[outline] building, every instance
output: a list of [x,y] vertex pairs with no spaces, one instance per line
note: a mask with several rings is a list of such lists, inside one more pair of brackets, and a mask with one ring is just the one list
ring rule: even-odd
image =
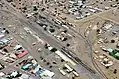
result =
[[110,53],[108,54],[119,60],[119,50],[110,48],[106,49],[104,50]]

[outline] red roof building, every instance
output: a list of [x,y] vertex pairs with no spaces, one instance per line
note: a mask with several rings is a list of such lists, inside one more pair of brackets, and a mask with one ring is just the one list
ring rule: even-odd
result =
[[23,51],[16,53],[16,55],[18,59],[23,57],[24,56],[28,53],[27,50],[24,49]]

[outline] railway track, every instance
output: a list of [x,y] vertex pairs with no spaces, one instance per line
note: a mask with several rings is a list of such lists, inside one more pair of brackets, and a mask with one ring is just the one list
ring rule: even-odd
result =
[[[108,79],[108,78],[98,65],[95,61],[93,57],[92,45],[91,44],[90,40],[87,38],[89,40],[87,40],[89,44],[91,52],[92,52],[91,56],[91,60],[93,65],[98,72],[104,79]],[[86,30],[84,33],[84,37],[87,37],[86,34]]]
[[[87,37],[85,37],[79,33],[78,33],[73,29],[70,27],[69,26],[70,30],[71,30],[76,33],[76,34],[81,36],[89,46],[91,51],[90,52],[92,62],[97,71],[101,74],[102,77],[103,75],[103,78],[108,79],[106,76],[101,70],[98,66],[93,59],[92,52],[92,47],[89,42],[86,38]],[[69,53],[65,51],[66,53],[64,54],[68,54],[67,53],[73,57],[74,59],[72,60],[76,59],[74,60],[79,64],[80,64],[92,73],[97,73],[95,71],[91,69],[86,65],[77,57],[73,56]]]
[[[78,58],[79,57],[74,56],[73,52],[70,50],[70,52],[67,48],[63,48],[61,51],[67,56],[71,59],[73,60],[78,64],[80,64],[89,71],[94,74],[96,74],[96,72],[92,69],[82,62],[83,61]],[[86,42],[89,46],[89,44],[86,39],[82,34],[76,32],[73,28],[69,26],[69,29],[76,33],[77,35],[81,35],[79,36],[85,40],[85,44]],[[92,57],[92,51],[91,49],[90,56]],[[56,17],[59,19],[62,19],[58,17]],[[68,28],[63,27],[66,29]],[[51,16],[50,16],[50,17],[54,18]],[[90,48],[92,49],[91,46]],[[49,20],[49,22],[50,22],[50,21]],[[73,58],[72,59],[72,57],[73,57]],[[91,58],[91,59],[92,59],[93,58]],[[92,61],[92,63],[93,63],[93,62]]]
[[[85,40],[85,42],[89,46],[90,50],[89,54],[90,54],[91,60],[94,67],[95,67],[96,70],[98,71],[98,73],[105,79],[108,79],[107,76],[101,70],[97,63],[94,61],[94,59],[93,59],[93,54],[92,53],[94,52],[92,51],[92,46],[91,46],[91,43],[89,42],[89,40],[87,40],[84,32],[84,36],[82,34],[78,33],[73,28],[69,26],[69,29],[76,33],[77,35],[81,36]],[[70,57],[71,59],[74,60],[77,64],[80,64],[84,67],[89,71],[94,74],[96,73],[95,71],[90,68],[87,65],[83,63],[82,60],[81,60],[78,57],[76,57],[70,54],[69,51],[66,50],[64,49],[62,51],[66,55],[68,56],[69,55],[72,56],[74,59],[73,59]],[[58,19],[62,19],[62,18],[57,17]],[[72,52],[70,51],[70,52]],[[66,29],[66,28],[65,28]],[[68,55],[67,55],[68,54]],[[75,59],[75,60],[74,59]]]
[[[86,44],[89,46],[90,52],[89,52],[91,59],[92,63],[95,68],[104,79],[108,79],[108,78],[98,65],[93,58],[93,54],[92,47],[91,43],[88,38],[87,39],[85,34],[86,34],[84,31],[84,36],[80,33],[79,33],[73,29],[73,28],[69,26],[69,29],[73,31],[75,33],[80,36],[84,39]],[[90,68],[86,65],[77,57],[71,56],[74,57],[77,62],[81,64],[83,65],[81,66],[83,66],[92,73],[97,73],[95,71]],[[57,17],[59,19],[63,19],[58,17]],[[65,50],[65,52],[66,52],[66,51]],[[67,51],[67,53],[68,53],[68,52]]]

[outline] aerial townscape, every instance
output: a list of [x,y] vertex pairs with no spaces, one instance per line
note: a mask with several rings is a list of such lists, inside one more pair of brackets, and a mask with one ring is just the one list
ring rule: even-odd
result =
[[0,79],[119,79],[119,0],[0,0]]

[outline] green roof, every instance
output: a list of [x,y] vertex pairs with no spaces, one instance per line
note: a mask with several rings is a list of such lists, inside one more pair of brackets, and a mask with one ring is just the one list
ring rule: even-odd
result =
[[115,56],[119,57],[119,53],[116,53]]
[[107,50],[108,52],[112,52],[114,50],[112,48],[108,48]]

